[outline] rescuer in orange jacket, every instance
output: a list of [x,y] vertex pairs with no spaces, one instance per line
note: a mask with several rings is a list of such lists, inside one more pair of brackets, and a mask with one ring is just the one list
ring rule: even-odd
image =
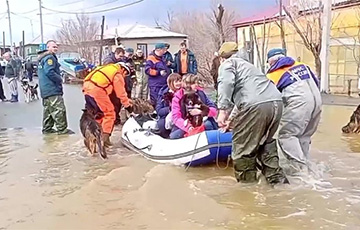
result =
[[120,100],[122,104],[130,113],[132,108],[131,100],[127,96],[125,85],[125,79],[130,73],[130,68],[123,63],[118,63],[116,64],[110,64],[98,67],[88,74],[84,80],[83,88],[83,92],[85,96],[86,108],[90,108],[94,110],[97,115],[95,117],[102,127],[103,131],[103,140],[105,145],[107,146],[111,145],[110,138],[114,125],[115,119],[115,112],[114,107],[109,97],[113,90]]

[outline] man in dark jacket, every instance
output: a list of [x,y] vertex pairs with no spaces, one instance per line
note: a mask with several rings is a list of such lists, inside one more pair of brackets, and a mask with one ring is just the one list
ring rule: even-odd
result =
[[218,54],[216,51],[214,55],[215,56],[212,61],[212,65],[211,68],[210,73],[213,79],[214,85],[214,87],[217,91],[217,87],[218,83],[217,85],[218,75],[218,70],[220,66],[220,57],[219,59]]
[[174,62],[172,66],[171,66],[174,70],[175,73],[179,73],[180,75],[184,75],[188,73],[190,73],[196,75],[197,73],[197,61],[194,54],[188,48],[187,50],[187,46],[185,42],[180,43],[180,48],[179,52],[174,54]]
[[5,73],[4,72],[2,67],[0,65],[0,100],[4,102],[8,101],[7,100],[4,94],[3,86],[2,83],[1,79],[2,79]]
[[103,61],[103,65],[105,65],[111,63],[117,63],[123,60],[125,51],[123,47],[124,46],[118,46],[115,50],[115,51],[110,53],[109,55],[105,57]]
[[164,58],[168,67],[171,68],[172,65],[174,65],[174,61],[171,53],[169,52],[170,44],[166,43],[165,46],[166,47],[166,51],[164,55]]
[[25,65],[25,68],[27,72],[27,76],[30,82],[32,82],[33,73],[33,69],[34,69],[33,65],[30,59],[28,59]]
[[166,47],[164,43],[159,43],[155,45],[155,50],[151,53],[150,54],[146,62],[145,67],[145,72],[149,77],[148,83],[149,81],[150,99],[152,104],[155,108],[157,102],[157,98],[160,90],[163,86],[167,85],[167,79],[170,73],[170,69],[169,69],[165,60],[163,56],[166,51]]
[[15,103],[13,102],[18,102],[18,93],[17,84],[18,74],[16,61],[13,59],[10,52],[8,52],[4,54],[4,58],[7,62],[5,69],[5,77],[7,78],[10,90],[11,95],[11,99],[10,102]]
[[136,84],[136,79],[135,64],[133,60],[133,56],[134,50],[133,48],[126,48],[125,50],[125,54],[122,60],[130,69],[131,72],[129,76],[127,76],[125,80],[126,82],[126,89],[128,96],[128,98],[131,98],[131,94],[134,83]]
[[[69,134],[74,132],[67,129],[68,124],[67,123],[66,110],[63,98],[63,94],[62,79],[60,73],[60,65],[57,59],[56,54],[58,47],[54,40],[47,41],[47,51],[41,53],[39,56],[38,74],[39,80],[40,94],[43,100],[43,126],[42,130],[43,134],[55,133],[62,134]],[[55,124],[56,130],[53,129]]]

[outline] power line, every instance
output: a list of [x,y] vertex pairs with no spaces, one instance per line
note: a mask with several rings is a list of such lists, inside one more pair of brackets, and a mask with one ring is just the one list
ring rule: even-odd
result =
[[[38,21],[40,20],[30,18],[26,16],[20,15],[16,13],[12,12],[9,12],[12,14],[16,16],[24,18],[29,20],[32,21],[32,20],[40,22]],[[60,26],[48,23],[44,23],[44,24],[55,27],[59,28],[63,28]]]
[[28,11],[24,12],[15,12],[18,14],[28,14],[34,12],[38,10],[38,8]]
[[57,13],[68,14],[94,14],[99,13],[106,12],[123,8],[140,3],[144,1],[145,0],[137,0],[137,1],[119,6],[106,9],[102,10],[93,11],[89,12],[75,12],[61,11],[50,9],[46,7],[43,6],[42,8],[47,10],[50,11]]
[[[120,1],[118,0],[114,0],[109,2],[99,4],[97,5],[91,6],[86,8],[89,9],[90,9],[103,6],[114,3]],[[50,15],[59,14],[61,13],[57,13],[53,12],[54,13],[43,13],[43,15]],[[85,0],[80,0],[83,1]],[[77,2],[72,2],[75,3]],[[62,4],[61,6],[63,6]]]
[[85,0],[77,0],[72,2],[61,4],[63,5],[59,5],[60,7],[68,5],[70,5],[82,2]]

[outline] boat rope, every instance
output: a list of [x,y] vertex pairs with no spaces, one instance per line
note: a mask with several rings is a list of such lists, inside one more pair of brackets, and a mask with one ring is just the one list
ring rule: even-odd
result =
[[190,167],[192,162],[193,162],[194,157],[196,153],[196,151],[195,151],[197,147],[200,137],[202,134],[203,133],[200,133],[197,138],[194,149],[194,154],[193,152],[192,157],[189,163],[185,169],[186,173],[188,171],[189,167]]
[[226,166],[223,168],[222,169],[220,165],[219,164],[220,145],[220,132],[222,131],[218,130],[217,133],[217,145],[218,143],[217,149],[216,164],[217,168],[221,170],[226,170],[229,166],[231,158],[231,155],[228,155],[227,162]]

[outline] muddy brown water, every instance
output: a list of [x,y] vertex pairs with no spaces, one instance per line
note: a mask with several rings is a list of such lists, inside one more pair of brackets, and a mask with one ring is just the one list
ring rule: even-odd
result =
[[[104,161],[99,158],[90,157],[85,149],[80,135],[64,136],[41,136],[38,121],[41,114],[36,113],[32,116],[20,114],[14,115],[17,110],[23,108],[27,111],[37,111],[41,106],[39,102],[32,105],[0,105],[1,125],[9,128],[0,132],[0,229],[298,229],[359,229],[360,223],[360,135],[342,135],[340,129],[348,120],[353,108],[337,106],[324,106],[322,120],[318,131],[313,139],[311,157],[314,164],[313,169],[317,176],[296,178],[290,186],[271,188],[262,179],[259,184],[251,185],[238,184],[234,179],[232,169],[220,169],[214,165],[200,168],[191,168],[187,171],[182,167],[156,164],[122,148],[119,137],[120,131],[116,130],[112,140],[115,146],[111,149],[109,159]],[[78,112],[81,102],[74,102],[74,98],[66,98],[69,113],[70,127],[77,129]],[[68,87],[67,93],[77,89]],[[29,117],[26,123],[23,119],[25,115]],[[23,128],[13,129],[18,124]],[[12,115],[20,118],[11,119]],[[31,120],[37,120],[31,124]]]

